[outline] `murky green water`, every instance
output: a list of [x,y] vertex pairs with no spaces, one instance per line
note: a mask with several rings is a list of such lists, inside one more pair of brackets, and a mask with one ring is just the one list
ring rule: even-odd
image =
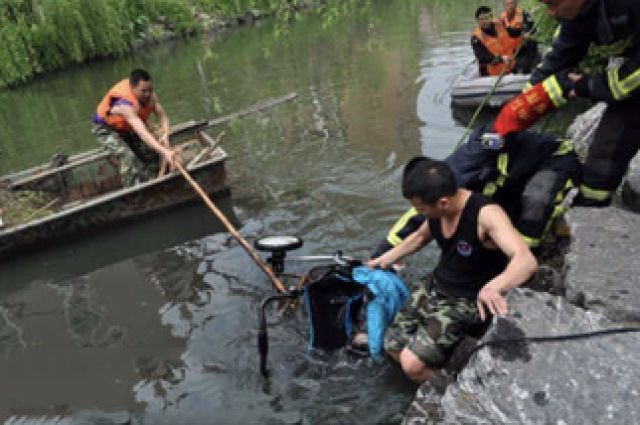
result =
[[[449,87],[461,67],[472,59],[468,41],[477,1],[383,0],[364,13],[324,30],[321,21],[311,15],[289,28],[289,37],[275,39],[271,22],[191,41],[171,43],[137,52],[126,58],[104,60],[55,74],[18,89],[0,93],[0,174],[43,162],[56,152],[72,153],[96,147],[88,124],[96,103],[111,84],[137,66],[147,67],[154,76],[159,97],[173,122],[228,113],[267,98],[296,91],[296,101],[238,121],[224,128],[233,205],[240,219],[242,233],[250,239],[273,233],[297,234],[306,241],[299,253],[331,253],[338,249],[364,258],[406,206],[399,193],[399,177],[405,161],[421,152],[441,158],[447,155],[463,133],[463,125],[454,118],[468,119],[469,112],[450,110]],[[393,365],[337,355],[320,358],[306,352],[306,321],[301,313],[271,320],[269,360],[273,375],[269,382],[259,378],[256,343],[256,309],[261,299],[272,292],[268,281],[202,207],[196,206],[75,244],[0,265],[0,419],[16,414],[27,423],[34,418],[68,414],[72,423],[123,422],[131,411],[135,423],[396,423],[416,390]],[[412,261],[417,272],[434,263],[434,251]],[[225,200],[225,210],[231,214],[231,200]]]

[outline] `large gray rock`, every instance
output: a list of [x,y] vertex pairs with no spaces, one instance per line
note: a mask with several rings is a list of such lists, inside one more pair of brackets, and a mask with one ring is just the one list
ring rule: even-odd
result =
[[[422,387],[407,414],[404,423],[495,424],[627,424],[640,423],[640,356],[636,356],[640,345],[640,334],[621,334],[588,339],[536,344],[510,344],[503,347],[487,347],[480,350],[441,397],[428,383]],[[564,298],[519,288],[509,294],[510,312],[509,317],[497,319],[482,341],[518,337],[572,334],[614,327],[612,323],[597,313],[583,310],[570,304]]]
[[577,116],[567,130],[567,136],[573,140],[577,151],[579,152],[581,157],[584,158],[589,146],[594,139],[596,130],[605,111],[607,106],[603,101],[595,105],[583,113]]
[[612,320],[624,322],[640,322],[640,247],[640,241],[636,233],[640,226],[640,215],[614,207],[608,208],[572,208],[565,218],[571,229],[572,242],[565,259],[566,274],[565,278],[566,296],[571,302],[602,313]]
[[627,175],[621,187],[621,195],[624,205],[636,212],[640,212],[640,155],[636,155],[629,164]]

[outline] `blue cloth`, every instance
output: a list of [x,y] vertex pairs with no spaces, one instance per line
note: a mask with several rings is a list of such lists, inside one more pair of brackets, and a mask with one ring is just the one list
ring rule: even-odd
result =
[[383,350],[383,341],[385,330],[393,320],[398,311],[403,307],[410,294],[406,286],[400,277],[396,274],[392,272],[378,269],[372,270],[365,266],[361,266],[353,269],[353,279],[357,282],[364,285],[375,295],[374,299],[368,302],[367,307],[367,331],[368,335],[369,351],[372,356],[377,356],[381,354]]

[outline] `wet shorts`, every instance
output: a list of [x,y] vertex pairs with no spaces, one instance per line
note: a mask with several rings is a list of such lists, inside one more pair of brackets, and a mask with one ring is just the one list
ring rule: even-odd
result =
[[440,366],[445,363],[453,348],[466,334],[479,332],[483,326],[478,313],[475,300],[447,296],[436,291],[431,283],[433,278],[429,277],[425,285],[421,285],[419,289],[413,293],[410,302],[399,312],[394,321],[387,330],[385,336],[385,349],[389,351],[400,352],[405,346],[422,361],[431,366]]

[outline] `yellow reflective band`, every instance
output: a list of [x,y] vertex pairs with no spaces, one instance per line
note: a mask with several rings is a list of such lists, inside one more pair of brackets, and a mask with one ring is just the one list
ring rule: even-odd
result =
[[543,81],[543,87],[545,91],[549,97],[556,108],[558,108],[565,104],[568,101],[564,98],[562,89],[555,75],[552,75]]
[[568,139],[564,139],[566,140],[562,140],[560,145],[552,155],[554,156],[558,156],[565,155],[573,151],[574,150],[574,146],[572,140]]
[[556,204],[560,203],[563,201],[566,194],[570,189],[574,187],[574,182],[570,179],[568,179],[565,184],[564,188],[557,193],[554,202]]
[[395,223],[389,232],[387,236],[387,241],[394,247],[400,244],[403,239],[398,236],[398,232],[404,228],[410,219],[419,214],[417,210],[413,206],[401,216],[399,220]]
[[543,239],[548,232],[551,226],[556,220],[559,217],[565,213],[569,208],[563,205],[564,198],[567,193],[570,189],[574,187],[574,182],[570,179],[568,179],[565,184],[564,188],[557,192],[554,201],[554,208],[551,215],[546,224],[542,236]]
[[640,87],[640,69],[636,70],[636,71],[620,82],[620,87],[622,94],[626,97],[628,97],[632,91]]
[[508,176],[508,168],[509,158],[507,153],[502,153],[498,155],[497,162],[497,166],[498,170],[502,176]]
[[523,93],[526,92],[532,88],[534,86],[529,82],[527,82],[524,87],[522,91]]
[[499,174],[494,182],[490,182],[486,183],[484,187],[482,192],[484,196],[493,196],[496,192],[498,188],[503,186],[508,176],[508,168],[509,158],[507,153],[500,153],[497,158],[497,168],[500,174]]
[[520,235],[529,248],[535,248],[539,246],[540,246],[541,240],[538,238],[532,238],[520,233]]
[[495,182],[490,182],[486,183],[484,188],[483,191],[483,195],[489,197],[494,195],[497,190],[497,186]]
[[618,66],[607,71],[608,85],[615,100],[620,100],[626,96],[623,94],[622,87],[620,86],[618,74],[619,68]]
[[580,187],[580,191],[583,196],[588,199],[599,201],[603,201],[608,200],[611,196],[612,192],[607,190],[594,189],[582,184]]

